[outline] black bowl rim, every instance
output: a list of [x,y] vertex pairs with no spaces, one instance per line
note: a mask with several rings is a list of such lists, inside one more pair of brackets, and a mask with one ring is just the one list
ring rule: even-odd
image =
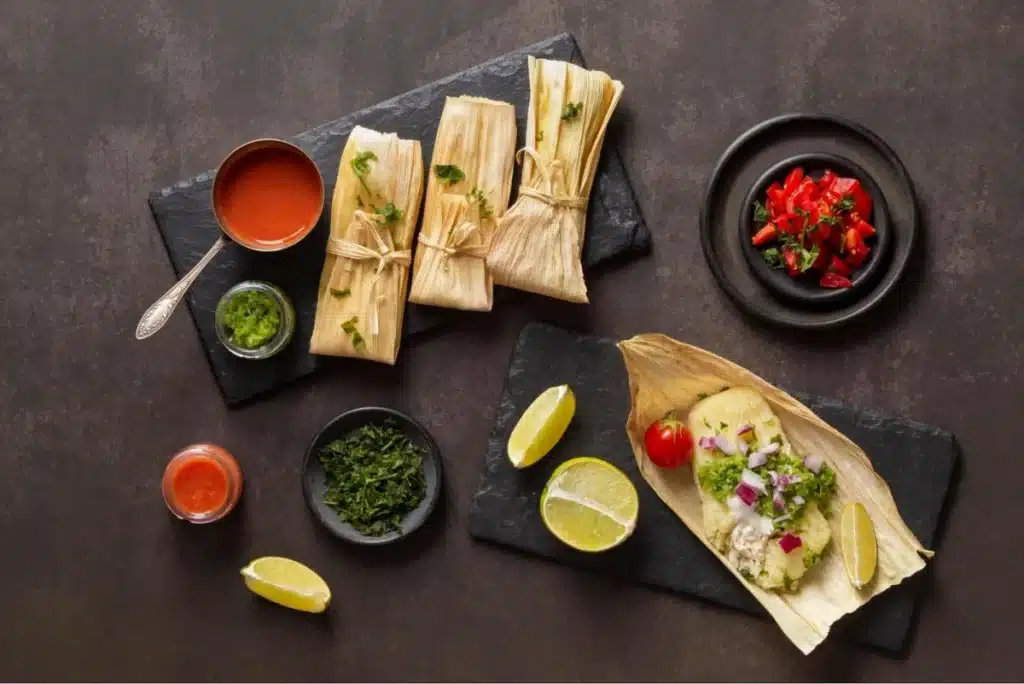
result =
[[[301,477],[303,496],[310,512],[332,535],[349,543],[367,546],[380,546],[397,542],[409,536],[424,525],[436,508],[443,484],[443,461],[437,442],[426,428],[410,415],[396,409],[376,406],[365,406],[349,410],[336,416],[325,424],[314,436],[307,447],[303,462]],[[393,532],[377,537],[363,535],[353,528],[351,534],[345,534],[334,527],[337,521],[331,522],[325,520],[321,512],[314,504],[314,498],[307,475],[310,467],[311,459],[315,457],[314,449],[322,437],[337,423],[349,418],[364,414],[368,417],[364,423],[370,423],[374,417],[393,417],[409,425],[419,432],[427,445],[427,457],[434,462],[437,470],[437,483],[433,490],[427,492],[427,504],[420,522],[415,526],[403,531]]]
[[[818,151],[813,151],[792,155],[771,166],[754,181],[746,193],[739,223],[737,227],[742,251],[749,267],[757,280],[775,296],[789,302],[819,309],[850,304],[870,290],[882,273],[887,262],[892,242],[890,223],[886,198],[872,175],[854,161],[840,154]],[[872,217],[868,217],[879,230],[868,263],[860,267],[851,279],[852,287],[844,289],[819,288],[811,293],[803,293],[790,288],[781,287],[775,277],[775,269],[770,274],[760,257],[760,250],[752,245],[749,240],[752,224],[752,204],[758,192],[773,176],[783,175],[781,171],[808,164],[823,165],[832,165],[849,174],[864,184],[873,202]]]
[[[740,310],[755,319],[774,327],[811,330],[820,330],[838,327],[878,307],[900,281],[900,276],[914,255],[920,223],[920,203],[912,181],[902,161],[890,145],[868,128],[854,121],[839,116],[799,112],[781,115],[759,122],[744,132],[730,144],[717,161],[705,189],[699,214],[702,250],[706,261],[720,287]],[[814,321],[781,321],[750,304],[731,282],[717,259],[711,233],[710,218],[710,206],[724,169],[739,150],[768,130],[795,121],[819,122],[847,128],[868,141],[878,149],[891,165],[908,195],[914,215],[907,229],[908,249],[902,260],[889,266],[901,272],[882,288],[874,292],[870,301],[842,315]]]

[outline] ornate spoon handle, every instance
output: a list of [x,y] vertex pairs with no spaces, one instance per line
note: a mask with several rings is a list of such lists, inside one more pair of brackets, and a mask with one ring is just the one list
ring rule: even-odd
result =
[[144,312],[137,327],[135,335],[138,340],[146,339],[161,329],[166,323],[188,289],[204,269],[227,243],[227,237],[222,234],[209,250],[191,270],[157,300]]

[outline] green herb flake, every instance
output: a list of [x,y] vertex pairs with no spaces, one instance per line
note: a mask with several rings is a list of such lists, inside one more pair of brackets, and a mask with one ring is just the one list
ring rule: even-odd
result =
[[466,196],[467,202],[471,205],[476,204],[478,207],[480,218],[485,219],[493,216],[493,208],[488,201],[482,190],[475,186],[470,193]]
[[744,568],[739,570],[740,575],[749,582],[754,582],[754,576],[748,569]]
[[808,550],[805,553],[803,560],[805,568],[809,570],[819,563],[821,559],[823,554],[819,553],[815,553]]
[[446,165],[436,164],[433,168],[436,177],[449,186],[456,184],[465,178],[465,174],[458,166],[450,164]]
[[378,161],[377,155],[372,151],[364,151],[355,155],[350,163],[355,175],[361,179],[370,173],[371,169],[370,164],[371,161]]
[[542,130],[538,130],[536,135],[536,139],[538,143],[543,141],[544,139],[544,133]]
[[724,392],[730,389],[730,386],[728,385],[724,385],[726,386],[722,386],[719,390],[719,392]]
[[582,102],[573,103],[569,102],[564,107],[561,119],[565,121],[570,121],[578,117],[581,111],[583,106]]
[[771,219],[770,214],[766,207],[759,201],[754,201],[754,221],[758,223],[768,223]]
[[387,225],[400,221],[404,216],[404,212],[396,208],[394,204],[389,201],[384,207],[376,212],[376,213],[382,217],[382,224]]
[[729,457],[717,458],[701,466],[698,471],[698,480],[703,488],[711,493],[715,499],[723,502],[733,493],[740,482],[742,473],[747,466],[747,457],[740,455]]
[[795,583],[794,579],[790,577],[788,573],[783,575],[783,584],[786,591],[792,591],[795,587]]
[[339,299],[343,299],[348,297],[352,294],[350,288],[340,289],[331,288],[329,291],[332,297]]
[[706,417],[704,418],[703,419],[703,425],[709,429],[712,429],[712,426]]
[[781,252],[777,247],[771,247],[762,251],[761,255],[765,262],[771,267],[780,269],[785,267]]
[[846,196],[834,205],[834,210],[837,212],[852,211],[855,207],[855,200],[850,196]]
[[702,392],[697,395],[697,397],[698,401],[702,401],[710,396],[708,392]]
[[820,254],[820,250],[819,246],[815,244],[810,250],[803,249],[801,250],[799,267],[801,272],[805,272],[811,268]]
[[339,517],[364,535],[377,536],[399,530],[402,518],[419,505],[426,493],[426,482],[423,469],[424,450],[411,442],[393,420],[389,419],[380,424],[368,424],[339,439],[332,441],[317,453],[326,473],[327,486],[323,502],[337,513]]

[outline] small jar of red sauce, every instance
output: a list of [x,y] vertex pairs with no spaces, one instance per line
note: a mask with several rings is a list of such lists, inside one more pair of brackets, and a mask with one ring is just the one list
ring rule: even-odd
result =
[[167,507],[176,517],[194,523],[207,523],[219,520],[231,512],[240,498],[243,483],[241,471],[236,461],[229,452],[219,446],[211,444],[196,444],[187,447],[172,457],[165,470],[162,482],[162,492]]

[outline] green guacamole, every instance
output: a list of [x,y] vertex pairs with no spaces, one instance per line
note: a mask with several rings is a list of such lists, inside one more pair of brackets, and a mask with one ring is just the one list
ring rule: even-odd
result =
[[[791,529],[802,519],[804,510],[808,504],[814,502],[825,516],[829,515],[829,503],[836,490],[835,472],[825,464],[817,474],[807,468],[801,460],[781,451],[770,455],[764,465],[752,469],[765,482],[768,495],[759,497],[755,508],[760,515],[779,520],[781,529]],[[747,457],[742,455],[726,456],[716,448],[717,458],[701,467],[698,472],[698,478],[702,487],[711,493],[715,499],[724,502],[733,494],[741,479],[742,473],[747,467]],[[770,475],[771,470],[780,475],[796,475],[801,479],[784,487],[782,494],[785,507],[781,510],[774,508],[773,491]],[[798,496],[804,500],[799,503],[793,499]],[[756,449],[759,445],[753,444],[750,449]]]
[[281,325],[281,314],[276,300],[268,293],[256,290],[238,292],[230,297],[224,312],[223,321],[232,343],[243,349],[252,350],[262,347],[275,337]]

